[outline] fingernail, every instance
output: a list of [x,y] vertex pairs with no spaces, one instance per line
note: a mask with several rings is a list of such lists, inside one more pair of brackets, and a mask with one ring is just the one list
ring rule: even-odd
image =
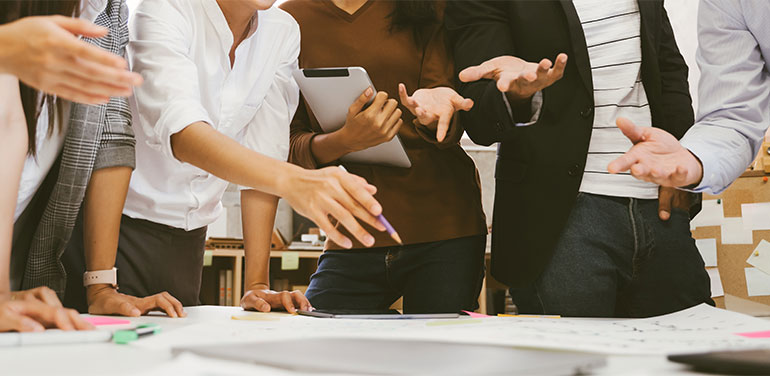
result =
[[379,214],[382,210],[382,209],[381,205],[377,204],[374,204],[370,209],[370,210],[373,214],[375,213]]
[[367,87],[366,94],[367,96],[371,96],[373,92],[372,88],[370,86],[368,89]]
[[371,235],[367,235],[366,237],[365,235],[364,241],[367,246],[372,246],[374,243],[374,239]]
[[141,315],[141,311],[139,311],[139,310],[135,308],[131,310],[131,316],[139,316]]
[[339,245],[342,246],[342,247],[347,249],[352,248],[352,241],[348,239],[346,239],[341,242],[343,243]]
[[37,332],[45,330],[44,329],[41,325],[33,320],[29,319],[23,319],[22,324],[23,330],[28,331],[33,331]]

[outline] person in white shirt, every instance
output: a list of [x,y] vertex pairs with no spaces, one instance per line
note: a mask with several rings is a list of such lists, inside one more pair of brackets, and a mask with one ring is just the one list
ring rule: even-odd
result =
[[301,292],[275,292],[269,289],[268,267],[270,243],[278,197],[283,197],[299,212],[317,223],[333,241],[348,248],[353,244],[330,223],[329,216],[336,218],[360,241],[371,246],[375,240],[358,223],[354,216],[384,231],[375,217],[383,210],[372,196],[376,190],[363,179],[336,168],[310,171],[286,163],[289,147],[289,125],[298,104],[299,92],[291,74],[296,69],[299,52],[299,27],[290,15],[272,6],[272,0],[227,1],[145,0],[137,8],[131,19],[131,39],[128,50],[131,67],[145,78],[145,84],[134,92],[132,106],[137,136],[137,167],[132,179],[123,216],[116,264],[121,291],[142,297],[165,289],[187,306],[198,304],[206,229],[222,212],[221,199],[229,181],[240,185],[246,259],[244,307],[258,310],[311,308]]

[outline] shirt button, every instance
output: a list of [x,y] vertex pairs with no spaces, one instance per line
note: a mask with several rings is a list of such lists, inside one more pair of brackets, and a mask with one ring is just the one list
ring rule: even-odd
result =
[[575,177],[579,175],[581,171],[581,166],[580,164],[576,164],[568,171],[568,175],[572,177]]
[[582,111],[581,111],[580,115],[584,118],[589,118],[592,116],[593,112],[593,106],[589,106],[591,107],[588,107]]

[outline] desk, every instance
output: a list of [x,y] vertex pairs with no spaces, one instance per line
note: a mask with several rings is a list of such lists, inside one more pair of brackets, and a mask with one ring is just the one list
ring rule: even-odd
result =
[[[133,375],[149,370],[173,359],[169,351],[161,351],[126,345],[116,345],[111,343],[55,346],[36,346],[12,348],[0,348],[0,372],[4,375],[75,375],[79,376],[115,374],[122,375]],[[698,375],[682,366],[669,362],[662,356],[610,356],[606,367],[593,374],[601,376],[662,375]],[[193,324],[206,324],[229,319],[233,314],[244,314],[241,309],[233,307],[202,306],[187,308],[188,318],[174,319],[158,316],[131,318],[134,323],[142,323],[153,322],[161,325],[165,334]]]

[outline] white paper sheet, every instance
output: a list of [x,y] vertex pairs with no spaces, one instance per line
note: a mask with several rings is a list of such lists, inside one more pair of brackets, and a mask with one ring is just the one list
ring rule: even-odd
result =
[[751,230],[770,230],[770,203],[754,203],[752,204],[742,204],[742,215],[745,228]]
[[717,267],[717,246],[716,239],[710,238],[712,239],[696,239],[696,245],[704,261],[706,267]]
[[753,232],[744,228],[743,222],[742,218],[738,217],[736,218],[725,218],[721,227],[722,244],[753,244]]
[[770,275],[767,274],[756,268],[745,268],[745,274],[747,286],[747,291],[749,296],[766,296],[770,295]]
[[724,296],[724,291],[719,270],[716,268],[708,268],[707,272],[709,276],[711,284],[711,298],[717,297]]
[[758,269],[767,274],[770,274],[770,242],[764,241],[766,240],[762,240],[759,244],[751,254],[747,260],[746,259],[747,263],[754,266]]
[[269,322],[222,320],[193,325],[134,342],[133,346],[166,350],[173,347],[223,343],[254,342],[319,337],[354,338],[413,339],[582,351],[613,354],[662,354],[740,348],[770,347],[770,339],[752,339],[734,335],[739,333],[770,330],[770,322],[737,313],[726,311],[703,304],[677,313],[653,318],[632,320],[511,317],[494,317],[479,319],[425,320],[335,320],[292,316]]
[[711,226],[721,226],[724,219],[724,214],[723,205],[716,200],[704,200],[702,204],[702,210],[691,222],[691,229],[695,229],[696,227]]
[[[307,373],[299,373],[295,371],[277,369],[275,368],[231,361],[227,361],[207,358],[188,353],[183,353],[172,360],[162,364],[148,371],[137,374],[140,376],[165,376],[174,375],[197,376],[236,376],[249,375],[272,376],[299,376],[312,375]],[[319,374],[311,374],[317,376]]]

